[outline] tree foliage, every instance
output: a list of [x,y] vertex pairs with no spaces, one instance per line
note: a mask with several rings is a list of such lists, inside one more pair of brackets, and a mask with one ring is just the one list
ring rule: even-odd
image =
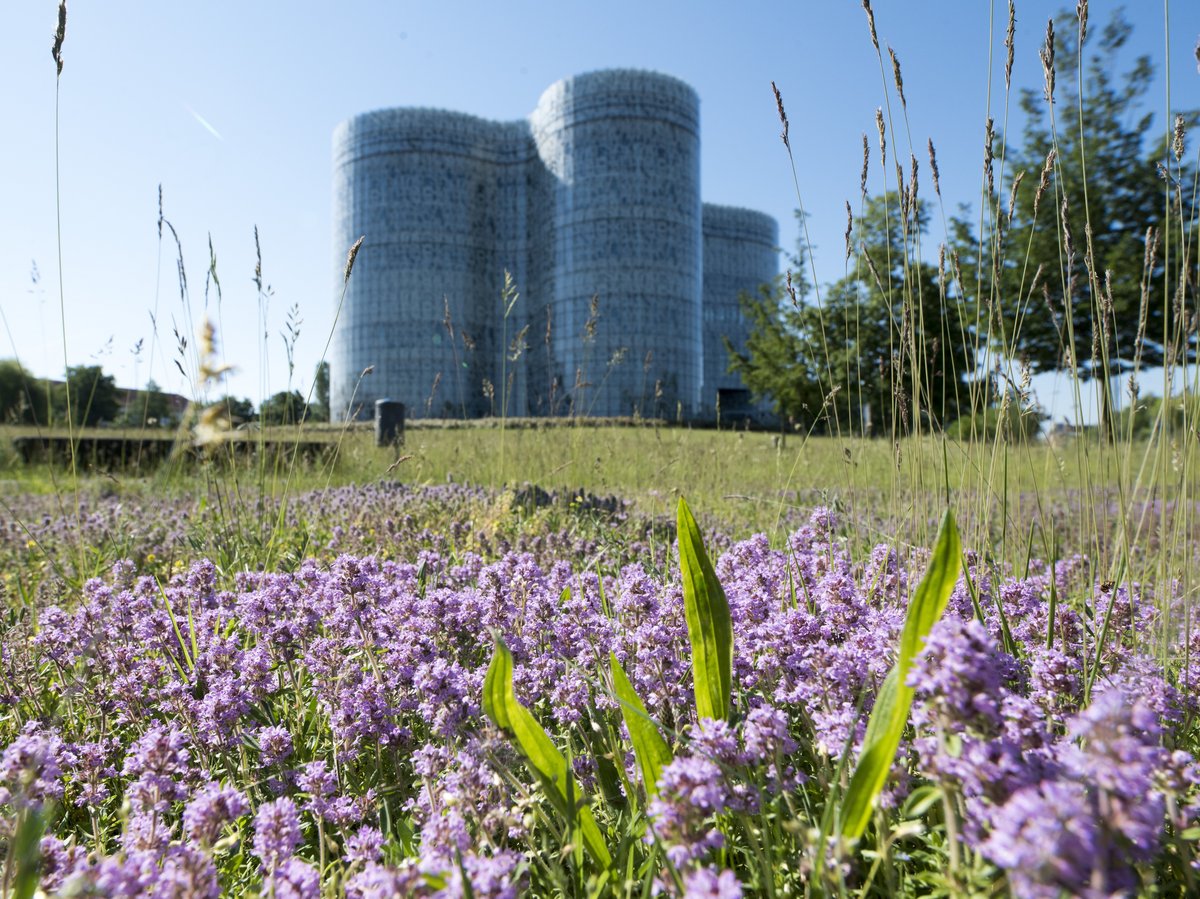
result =
[[1172,138],[1145,108],[1154,73],[1149,57],[1140,56],[1120,75],[1120,56],[1133,29],[1117,10],[1098,33],[1087,32],[1081,56],[1078,23],[1073,16],[1061,20],[1053,30],[1054,102],[1041,91],[1024,91],[1021,104],[1027,117],[1021,146],[1008,148],[1013,165],[1008,197],[989,195],[991,225],[982,250],[968,235],[970,227],[958,222],[959,244],[968,281],[977,287],[979,320],[1002,355],[1025,360],[1033,371],[1068,370],[1083,380],[1194,357],[1193,336],[1180,334],[1180,309],[1171,298],[1180,275],[1180,254],[1174,253],[1167,271],[1164,248],[1179,243],[1180,209],[1191,210],[1190,175],[1171,150]]
[[115,422],[121,410],[117,387],[112,376],[104,374],[102,367],[98,365],[84,366],[69,366],[66,371],[66,381],[56,392],[62,400],[54,404],[65,415],[68,410],[73,424],[77,426],[95,426],[105,422]]
[[310,420],[326,422],[330,420],[330,370],[328,361],[322,360],[317,366],[314,377],[314,402],[310,405],[309,414]]
[[260,418],[263,425],[276,425],[295,424],[304,420],[305,412],[305,399],[297,390],[278,392],[262,402],[260,409]]
[[959,416],[970,404],[971,378],[975,375],[974,344],[960,304],[934,266],[919,261],[919,238],[926,226],[927,213],[921,202],[892,193],[867,199],[850,235],[858,250],[853,268],[819,297],[804,284],[791,285],[795,297],[784,287],[743,303],[753,328],[744,353],[731,352],[731,365],[757,397],[770,397],[780,415],[791,419],[804,430],[865,433],[875,435],[906,433],[945,425]]
[[15,360],[0,360],[0,423],[33,423],[35,410],[39,404],[38,399],[43,400],[40,404],[44,411],[45,403],[45,384],[34,377]]

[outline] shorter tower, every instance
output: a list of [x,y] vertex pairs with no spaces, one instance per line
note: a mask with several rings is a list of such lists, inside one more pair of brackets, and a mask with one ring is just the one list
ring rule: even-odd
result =
[[738,375],[729,371],[730,356],[725,339],[738,351],[743,351],[750,332],[750,323],[741,309],[741,296],[757,294],[761,286],[771,283],[777,273],[778,229],[775,219],[763,213],[738,207],[703,204],[703,345],[704,373],[699,415],[706,418],[721,412],[723,418],[733,414],[744,415],[753,412],[749,392]]

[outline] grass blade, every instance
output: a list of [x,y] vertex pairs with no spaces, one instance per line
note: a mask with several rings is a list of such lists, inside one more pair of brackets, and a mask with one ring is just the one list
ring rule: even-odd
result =
[[614,653],[610,653],[610,664],[616,697],[620,704],[623,717],[629,733],[647,797],[652,797],[658,793],[658,783],[663,769],[672,759],[672,752],[645,708]]
[[683,584],[686,622],[691,646],[693,679],[698,717],[723,720],[729,717],[731,696],[733,635],[731,618],[727,599],[705,550],[699,530],[686,502],[681,495],[678,506],[677,521],[681,575]]
[[957,580],[961,564],[961,543],[952,514],[948,509],[942,522],[929,567],[910,602],[901,636],[897,661],[881,687],[867,727],[863,750],[843,800],[841,815],[842,834],[851,838],[861,838],[869,821],[873,804],[882,789],[895,756],[906,725],[914,691],[905,683],[912,661],[920,651],[929,632],[942,614]]
[[513,688],[513,663],[511,653],[502,638],[496,636],[494,654],[485,678],[483,696],[483,709],[492,721],[513,739],[533,773],[542,783],[551,801],[567,820],[572,830],[580,832],[585,847],[602,868],[611,866],[611,856],[592,814],[586,795],[579,789],[566,759],[531,713],[517,701]]

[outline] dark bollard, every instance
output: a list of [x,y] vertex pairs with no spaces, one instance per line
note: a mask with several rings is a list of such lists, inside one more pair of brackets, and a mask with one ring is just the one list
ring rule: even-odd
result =
[[380,399],[375,402],[375,428],[376,446],[382,447],[400,444],[404,443],[405,407],[403,403],[389,399]]

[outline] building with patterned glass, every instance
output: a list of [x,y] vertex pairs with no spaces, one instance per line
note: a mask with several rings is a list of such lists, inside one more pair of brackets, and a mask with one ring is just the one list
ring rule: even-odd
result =
[[[737,297],[777,276],[777,223],[765,214],[700,202],[699,98],[691,87],[673,77],[636,70],[606,70],[564,79],[545,91],[527,121],[501,123],[443,110],[400,108],[364,113],[341,124],[334,133],[334,233],[339,311],[331,353],[331,407],[336,417],[368,417],[377,398],[405,402],[410,417],[548,416],[553,415],[707,417],[718,407],[746,403],[746,394],[736,376],[728,374],[724,337],[739,346],[749,333]],[[361,235],[365,238],[343,297],[344,253]]]

